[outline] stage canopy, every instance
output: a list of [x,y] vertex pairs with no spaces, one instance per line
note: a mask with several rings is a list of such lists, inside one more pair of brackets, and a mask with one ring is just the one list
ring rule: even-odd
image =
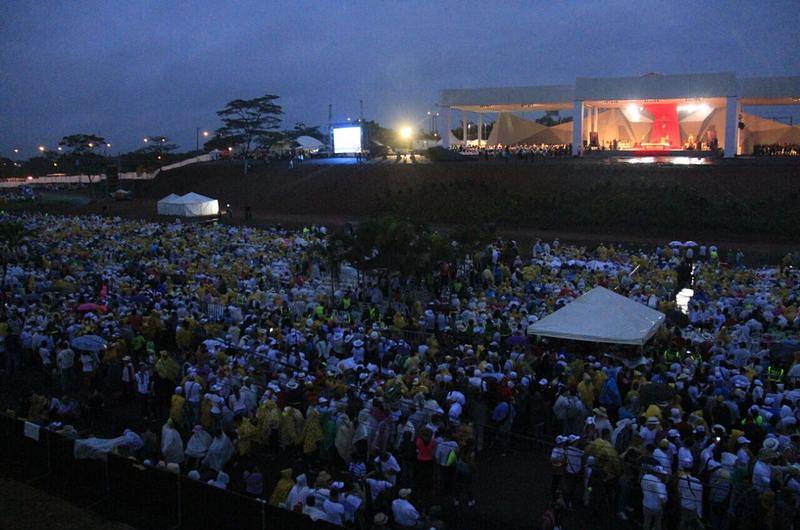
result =
[[157,210],[158,214],[184,217],[196,217],[217,215],[219,211],[218,201],[196,193],[192,192],[182,196],[171,194],[158,201],[157,206]]
[[489,145],[512,145],[524,143],[523,140],[543,131],[547,129],[547,127],[538,123],[507,113],[500,113],[497,119],[486,143]]
[[532,333],[540,336],[584,341],[634,345],[643,345],[652,337],[664,321],[665,315],[644,305],[602,287],[597,287],[532,325]]

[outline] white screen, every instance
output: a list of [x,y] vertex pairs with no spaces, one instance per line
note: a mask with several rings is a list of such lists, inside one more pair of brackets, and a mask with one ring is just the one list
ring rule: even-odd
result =
[[362,132],[361,127],[356,126],[352,127],[333,128],[333,136],[334,154],[356,153],[361,152],[362,148],[361,140],[362,136]]

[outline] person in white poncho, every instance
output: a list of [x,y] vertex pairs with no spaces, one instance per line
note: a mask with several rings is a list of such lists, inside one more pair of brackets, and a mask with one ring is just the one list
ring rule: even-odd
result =
[[212,436],[200,425],[196,425],[193,430],[193,433],[187,444],[185,452],[186,456],[197,459],[203,459],[206,455],[209,448],[212,442]]
[[203,466],[207,467],[216,471],[222,470],[226,464],[234,454],[235,449],[233,444],[224,431],[219,431],[213,439],[203,460]]
[[162,428],[161,445],[161,452],[165,462],[179,464],[183,463],[184,459],[184,447],[182,439],[179,433],[174,427],[173,421],[169,419]]

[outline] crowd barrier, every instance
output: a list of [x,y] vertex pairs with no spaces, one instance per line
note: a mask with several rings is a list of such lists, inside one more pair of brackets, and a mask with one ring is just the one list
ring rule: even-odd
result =
[[84,509],[90,509],[110,519],[123,522],[138,528],[200,528],[258,530],[270,528],[289,528],[301,530],[317,530],[337,527],[323,522],[314,522],[304,515],[268,505],[264,500],[217,488],[181,475],[145,465],[136,460],[111,454],[104,460],[75,459],[73,455],[74,441],[55,432],[0,413],[0,472],[65,499]]

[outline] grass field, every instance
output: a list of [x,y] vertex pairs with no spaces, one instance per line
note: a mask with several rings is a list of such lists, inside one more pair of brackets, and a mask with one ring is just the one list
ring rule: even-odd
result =
[[608,233],[677,238],[699,238],[698,234],[714,237],[800,241],[796,217],[800,203],[800,164],[795,161],[735,161],[706,166],[645,166],[601,161],[565,160],[527,164],[520,162],[443,162],[425,165],[302,166],[291,171],[285,166],[261,168],[244,178],[238,166],[224,164],[188,167],[172,171],[140,187],[140,196],[155,199],[173,192],[195,191],[218,198],[240,212],[248,204],[256,213],[335,216],[362,218],[388,212],[434,223],[493,223],[499,226],[586,232],[600,235]]
[[156,200],[170,193],[198,192],[219,199],[221,206],[231,204],[235,222],[241,222],[245,206],[251,206],[255,224],[280,223],[292,226],[315,222],[334,225],[384,214],[402,215],[443,227],[458,224],[494,224],[499,233],[527,242],[536,237],[560,237],[574,242],[621,241],[638,244],[655,244],[674,239],[693,239],[722,246],[749,248],[773,260],[789,250],[797,250],[800,238],[797,216],[800,209],[800,160],[727,160],[700,166],[636,165],[606,160],[554,160],[534,163],[493,161],[443,162],[424,164],[303,165],[290,170],[285,163],[257,167],[246,177],[242,175],[241,166],[227,162],[190,166],[164,173],[152,182],[133,183],[136,198],[132,201],[56,201],[50,195],[37,206],[44,211],[68,213],[105,213],[129,217],[156,218]]

